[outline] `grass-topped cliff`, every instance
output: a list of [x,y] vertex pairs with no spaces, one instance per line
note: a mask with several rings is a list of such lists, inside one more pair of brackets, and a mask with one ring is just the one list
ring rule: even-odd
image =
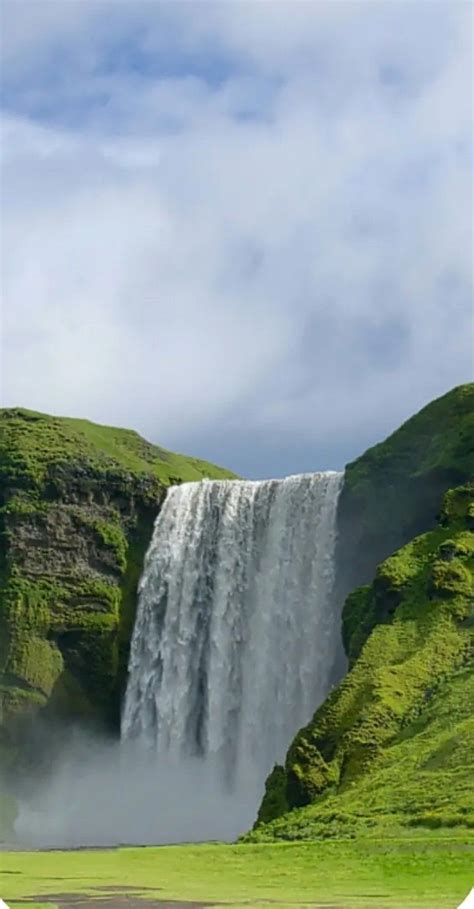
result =
[[155,517],[168,485],[186,481],[233,476],[229,472],[197,459],[175,454],[146,442],[136,432],[97,425],[88,421],[53,417],[18,408],[0,411],[0,745],[10,761],[14,760],[15,746],[38,711],[70,720],[87,717],[89,721],[116,725],[136,602],[136,588]]
[[0,478],[3,484],[15,478],[21,487],[42,496],[48,478],[53,472],[57,482],[59,473],[70,465],[93,469],[105,478],[112,473],[119,472],[157,481],[162,486],[207,478],[223,479],[236,476],[229,471],[202,460],[174,453],[146,441],[135,431],[96,424],[87,420],[50,416],[21,408],[0,409]]
[[429,404],[406,422],[387,439],[371,448],[360,457],[346,466],[344,486],[339,505],[339,570],[344,594],[371,580],[376,566],[399,547],[436,524],[444,493],[474,477],[474,383],[459,386]]
[[[254,838],[312,838],[420,826],[474,826],[474,720],[472,708],[474,701],[474,486],[465,485],[447,493],[438,528],[411,541],[380,565],[373,583],[354,592],[346,602],[343,618],[344,641],[351,659],[350,671],[291,745],[284,768],[276,768],[269,779]],[[378,612],[379,618],[366,640],[363,628],[366,616]]]
[[474,678],[473,673],[474,613],[474,384],[458,387],[426,407],[383,442],[347,466],[339,513],[339,596],[366,581],[346,598],[342,618],[343,639],[350,671],[291,744],[284,767],[277,766],[270,775],[252,839],[292,839],[355,834],[362,831],[425,826],[474,825],[472,783],[474,772]]
[[[297,839],[405,829],[455,825],[465,830],[473,823],[469,793],[474,749],[472,668],[474,579],[474,385],[464,385],[430,404],[387,439],[348,466],[338,514],[338,600],[347,597],[341,622],[350,671],[291,744],[285,765],[271,773],[252,839]],[[155,447],[132,432],[16,409],[0,411],[0,755],[13,766],[18,744],[27,740],[31,754],[35,748],[35,716],[68,722],[78,720],[117,729],[136,603],[137,583],[156,514],[169,483],[232,476],[226,470]]]

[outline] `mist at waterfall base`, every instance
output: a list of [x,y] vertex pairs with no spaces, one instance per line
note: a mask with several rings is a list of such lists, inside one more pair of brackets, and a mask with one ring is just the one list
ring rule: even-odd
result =
[[156,754],[148,753],[138,744],[102,741],[77,730],[57,758],[51,776],[19,802],[19,812],[14,831],[20,843],[28,847],[73,848],[85,846],[143,845],[201,841],[210,839],[233,840],[253,823],[262,789],[251,778],[244,802],[219,783],[217,768],[196,758],[184,758],[176,765],[172,765],[164,758],[157,761]]
[[254,823],[267,775],[276,762],[282,762],[294,734],[308,721],[334,682],[340,647],[340,612],[333,600],[337,505],[343,475],[328,471],[268,481],[206,481],[171,487],[158,516],[140,584],[137,614],[133,633],[120,742],[109,743],[76,732],[58,757],[49,779],[22,803],[15,831],[28,844],[62,846],[165,843],[214,839],[233,839]]

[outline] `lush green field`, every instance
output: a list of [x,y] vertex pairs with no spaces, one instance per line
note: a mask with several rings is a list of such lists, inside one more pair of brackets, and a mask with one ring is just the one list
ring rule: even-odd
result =
[[214,844],[67,852],[0,853],[0,894],[15,909],[17,899],[35,895],[39,903],[54,902],[54,895],[63,892],[105,896],[107,887],[137,888],[137,894],[149,899],[201,900],[229,906],[261,907],[269,901],[274,907],[325,906],[340,909],[363,909],[370,906],[384,909],[454,909],[466,895],[473,883],[474,838],[467,836],[433,836],[381,842],[373,840],[234,845]]

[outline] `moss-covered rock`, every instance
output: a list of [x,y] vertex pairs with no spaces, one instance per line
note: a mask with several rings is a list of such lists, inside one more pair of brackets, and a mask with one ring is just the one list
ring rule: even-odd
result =
[[137,584],[156,515],[168,485],[181,481],[233,476],[227,471],[196,459],[188,459],[152,445],[133,432],[96,425],[85,421],[51,417],[19,409],[0,411],[0,748],[14,764],[18,743],[24,740],[36,715],[77,719],[117,728],[135,611]]
[[[341,601],[354,589],[370,581],[378,564],[414,537],[436,526],[443,495],[451,488],[458,487],[474,478],[474,383],[458,387],[426,406],[383,442],[373,447],[346,467],[344,487],[341,494],[338,512],[339,539],[337,552],[339,584],[339,597]],[[373,615],[359,616],[367,634],[379,618],[376,607]],[[471,503],[470,526],[474,526],[474,508]],[[381,601],[385,608],[390,608],[385,592]],[[394,605],[397,593],[393,589]]]
[[[257,838],[316,836],[328,830],[355,829],[361,817],[367,825],[379,823],[381,814],[403,824],[426,824],[430,806],[441,825],[443,816],[460,817],[459,823],[466,823],[466,800],[466,779],[474,773],[474,722],[472,717],[474,577],[474,538],[469,519],[474,487],[465,485],[448,493],[442,513],[442,524],[432,531],[414,539],[379,566],[374,582],[349,597],[345,613],[345,630],[352,669],[291,744],[283,772],[270,776],[257,825]],[[377,623],[366,635],[358,633],[366,615],[377,615]],[[291,808],[310,806],[303,811],[287,814],[270,824],[287,804]],[[416,784],[417,768],[423,771],[423,787]],[[411,798],[397,791],[397,787],[411,787]],[[453,769],[465,761],[458,779]],[[461,762],[456,753],[459,744],[463,757]],[[437,698],[440,716],[432,706]],[[455,555],[446,561],[446,551]],[[449,792],[443,788],[449,780]]]
[[272,771],[267,778],[265,786],[265,791],[258,815],[257,821],[257,825],[263,824],[276,817],[286,814],[290,808],[287,796],[287,780],[285,770],[281,765],[275,765]]

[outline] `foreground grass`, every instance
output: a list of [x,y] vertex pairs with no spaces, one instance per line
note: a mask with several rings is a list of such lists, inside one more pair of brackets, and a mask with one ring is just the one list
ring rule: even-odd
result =
[[0,895],[15,908],[15,899],[33,896],[40,902],[56,903],[53,894],[64,892],[104,896],[107,887],[137,888],[137,894],[146,898],[206,901],[236,907],[259,907],[269,900],[280,909],[286,907],[331,905],[347,909],[364,909],[369,906],[391,909],[454,909],[466,895],[473,883],[474,838],[466,836],[433,836],[381,842],[372,840],[232,845],[212,844],[68,852],[0,853]]

